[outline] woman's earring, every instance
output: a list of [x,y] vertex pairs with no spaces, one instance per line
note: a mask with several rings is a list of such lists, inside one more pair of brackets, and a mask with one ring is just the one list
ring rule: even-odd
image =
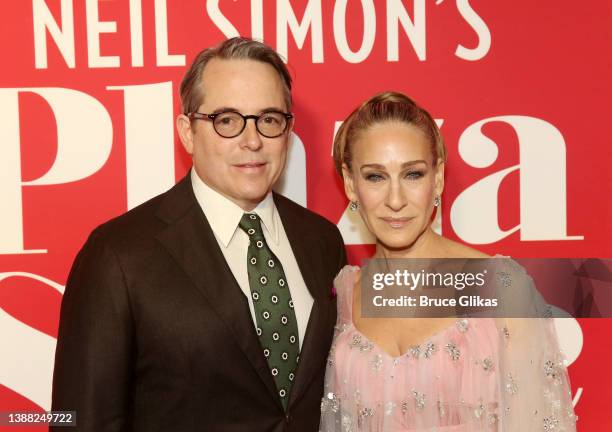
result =
[[359,207],[359,206],[358,202],[355,201],[351,201],[349,207],[350,210],[353,211],[357,211]]
[[434,207],[438,207],[441,203],[441,201],[440,196],[436,195],[438,196],[435,196],[433,203]]

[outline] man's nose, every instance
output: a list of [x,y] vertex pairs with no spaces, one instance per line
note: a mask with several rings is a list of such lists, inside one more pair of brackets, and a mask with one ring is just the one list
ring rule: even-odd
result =
[[250,150],[255,151],[261,148],[263,144],[261,136],[257,130],[256,125],[256,120],[251,118],[246,120],[245,128],[242,134],[242,145]]

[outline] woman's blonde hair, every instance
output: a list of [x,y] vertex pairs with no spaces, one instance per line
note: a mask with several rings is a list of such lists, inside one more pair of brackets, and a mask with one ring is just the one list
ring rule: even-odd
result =
[[438,127],[431,115],[407,96],[398,92],[384,92],[376,95],[366,101],[349,115],[339,129],[334,139],[333,154],[336,169],[342,177],[342,168],[344,163],[350,170],[352,161],[351,145],[361,133],[373,125],[385,122],[400,122],[412,125],[420,129],[430,141],[434,164],[439,160],[446,161],[446,149]]

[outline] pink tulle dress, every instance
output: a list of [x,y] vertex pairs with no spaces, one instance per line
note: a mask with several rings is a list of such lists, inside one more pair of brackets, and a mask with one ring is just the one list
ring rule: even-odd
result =
[[360,268],[347,266],[340,272],[335,281],[338,310],[337,325],[327,365],[324,394],[321,405],[321,431],[431,431],[448,432],[481,431],[575,431],[575,420],[566,368],[558,346],[552,318],[511,320],[495,318],[472,318],[458,319],[455,324],[440,331],[402,355],[393,358],[355,328],[352,318],[353,287]]

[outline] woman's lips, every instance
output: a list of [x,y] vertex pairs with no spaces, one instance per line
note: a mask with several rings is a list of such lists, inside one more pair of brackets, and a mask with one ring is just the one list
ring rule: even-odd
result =
[[404,227],[412,218],[408,217],[382,217],[384,218],[380,218],[387,223],[390,227],[396,229]]

